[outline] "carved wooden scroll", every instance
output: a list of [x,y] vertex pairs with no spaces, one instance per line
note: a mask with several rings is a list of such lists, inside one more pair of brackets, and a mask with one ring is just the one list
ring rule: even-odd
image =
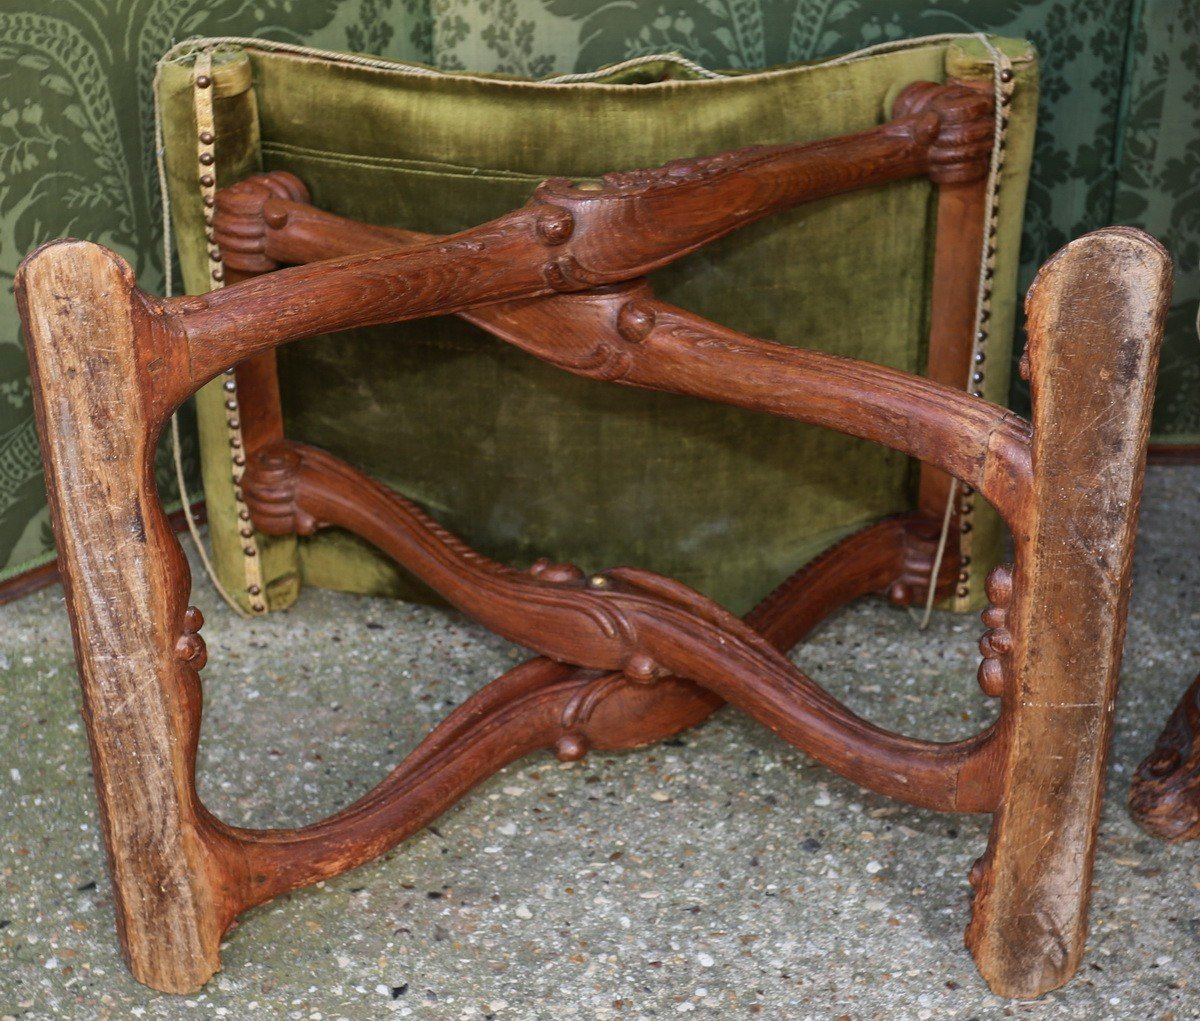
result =
[[1141,827],[1154,836],[1173,842],[1182,842],[1200,837],[1200,676],[1187,689],[1171,714],[1153,749],[1138,767],[1130,788],[1129,803],[1132,814]]
[[[966,88],[923,83],[902,95],[893,121],[857,135],[805,145],[761,147],[588,182],[547,181],[524,209],[447,239],[339,221],[310,207],[302,184],[287,174],[259,178],[223,193],[216,229],[231,285],[209,296],[161,300],[139,290],[127,265],[110,251],[77,240],[44,245],[25,262],[16,282],[34,375],[36,406],[124,950],[135,976],[160,990],[194,991],[217,970],[219,938],[245,908],[366,861],[418,830],[501,765],[542,747],[573,760],[596,748],[627,748],[669,736],[729,701],[838,772],[874,790],[931,809],[994,812],[993,837],[972,878],[979,891],[968,938],[985,978],[1003,995],[1035,996],[1067,980],[1078,961],[1120,650],[1150,401],[1169,278],[1166,254],[1147,236],[1116,228],[1073,242],[1043,270],[1029,303],[1034,424],[936,380],[746,337],[657,300],[640,276],[748,222],[802,201],[921,174],[954,188],[981,179],[987,163],[990,100]],[[234,362],[270,392],[274,347],[319,331],[454,312],[568,372],[625,385],[685,393],[837,429],[905,452],[969,485],[997,507],[1015,534],[1016,564],[991,576],[978,683],[1001,704],[997,722],[970,739],[942,745],[888,732],[851,713],[782,654],[830,610],[865,592],[911,601],[928,576],[938,525],[922,511],[877,523],[804,567],[742,621],[676,581],[629,567],[589,575],[548,558],[520,571],[470,550],[407,500],[325,453],[287,440],[271,402],[248,430],[244,499],[260,532],[289,535],[337,525],[367,538],[479,621],[540,653],[474,695],[369,794],[333,817],[302,829],[258,831],[219,821],[197,799],[194,775],[205,651],[199,611],[188,607],[189,569],[155,495],[151,458],[164,421],[183,399]],[[952,558],[936,585],[954,584]]]

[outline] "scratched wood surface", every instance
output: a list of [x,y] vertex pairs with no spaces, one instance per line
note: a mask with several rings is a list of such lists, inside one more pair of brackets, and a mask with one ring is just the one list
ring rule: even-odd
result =
[[1091,876],[1124,634],[1134,543],[1163,320],[1170,295],[1171,261],[1163,248],[1141,232],[1111,227],[1068,244],[1041,270],[1028,296],[1027,370],[1033,401],[1032,477],[1023,513],[1015,524],[1016,563],[1001,649],[1007,690],[1005,712],[1011,734],[1003,790],[989,848],[973,877],[978,891],[967,941],[994,990],[1008,996],[1034,996],[1062,984],[1077,968],[1084,946]]
[[200,718],[199,670],[205,660],[198,613],[187,610],[189,568],[158,501],[153,478],[153,458],[159,426],[150,410],[142,364],[156,340],[150,314],[135,288],[131,268],[111,252],[84,242],[56,242],[43,248],[24,266],[18,284],[34,382],[35,408],[46,468],[52,519],[84,696],[84,708],[122,946],[136,977],[158,989],[191,990],[218,967],[217,941],[233,916],[218,904],[221,845],[204,832],[203,812],[194,791],[194,765]]

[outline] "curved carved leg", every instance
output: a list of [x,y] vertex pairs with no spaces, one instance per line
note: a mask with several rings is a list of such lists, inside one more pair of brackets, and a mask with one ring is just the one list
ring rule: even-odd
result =
[[[529,661],[492,682],[462,705],[377,787],[359,801],[324,821],[296,830],[254,830],[227,828],[226,834],[242,846],[250,884],[244,891],[243,909],[292,889],[338,874],[371,859],[425,827],[480,782],[516,760],[544,748],[554,748],[562,759],[578,758],[587,747],[622,749],[660,740],[707,717],[718,704],[705,692],[686,682],[673,679],[660,691],[617,682],[596,693],[597,676],[538,658]],[[595,692],[586,719],[572,718],[571,708]]]
[[[919,547],[924,545],[925,521],[919,514],[907,514],[885,519],[847,537],[793,573],[749,612],[744,621],[782,652],[790,650],[831,613],[863,595],[887,591],[908,569],[910,542],[915,531]],[[568,758],[591,749],[617,750],[660,741],[701,722],[725,702],[716,695],[680,678],[663,678],[663,683],[653,687],[639,686],[639,691],[654,691],[657,702],[673,708],[674,730],[645,736],[635,743],[610,744],[614,736],[607,731],[588,733],[582,743],[569,733],[555,744],[560,757]],[[459,741],[474,715],[456,711],[423,741],[402,765],[410,769],[452,741]],[[563,664],[554,664],[558,680],[580,675],[593,678],[591,687],[599,689],[606,679],[622,679],[623,674],[586,672]],[[587,708],[582,699],[572,715]]]
[[[578,759],[590,749],[621,750],[661,741],[706,719],[722,702],[719,697],[682,678],[665,677],[653,686],[631,682],[621,674],[587,671],[537,657],[484,687],[443,721],[385,780],[352,806],[321,822],[301,829],[267,831],[222,827],[229,838],[243,845],[249,882],[243,892],[243,908],[366,862],[416,832],[480,782],[504,766],[536,750],[552,747],[561,759]],[[778,648],[788,649],[831,610],[860,595],[886,588],[902,565],[905,538],[917,515],[905,515],[878,523],[852,535],[791,576],[746,617]]]
[[1181,842],[1200,837],[1200,739],[1200,675],[1189,687],[1174,709],[1152,751],[1140,764],[1132,782],[1129,797],[1130,810],[1136,822],[1148,833],[1163,840]]
[[59,242],[44,247],[25,263],[17,283],[34,380],[33,390],[51,511],[68,612],[71,618],[103,830],[109,857],[120,945],[136,979],[163,991],[188,992],[199,988],[218,967],[218,942],[233,916],[226,842],[211,829],[194,793],[194,770],[201,698],[198,674],[205,657],[198,611],[186,609],[190,580],[187,561],[162,512],[152,475],[155,445],[162,423],[153,410],[152,317],[136,295],[130,267],[107,250],[82,242]]
[[971,875],[978,892],[966,939],[989,986],[1002,996],[1035,997],[1064,983],[1074,973],[1083,951],[1090,884],[1123,639],[1133,549],[1162,324],[1170,289],[1170,260],[1161,246],[1139,233],[1115,227],[1072,242],[1043,267],[1028,297],[1029,344],[1026,367],[1033,399],[1032,489],[1017,534],[1012,600],[998,647],[1009,692],[1005,708],[1010,737],[1003,789],[987,852]]
[[[997,763],[1003,755],[1003,729],[994,726],[971,738],[946,744],[912,739],[873,725],[850,711],[795,667],[770,641],[716,604],[676,581],[632,568],[618,568],[587,578],[574,566],[539,561],[526,573],[495,563],[463,544],[408,500],[326,452],[287,442],[262,453],[244,482],[257,527],[270,534],[337,524],[373,543],[460,609],[497,633],[556,660],[598,670],[618,671],[635,684],[652,684],[668,673],[691,679],[734,704],[824,764],[868,788],[916,805],[954,811],[992,811],[997,800]],[[906,561],[905,535],[899,535],[894,546],[899,564]]]

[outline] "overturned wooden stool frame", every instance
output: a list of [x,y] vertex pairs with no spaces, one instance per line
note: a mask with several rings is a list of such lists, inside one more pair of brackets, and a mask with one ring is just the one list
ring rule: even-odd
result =
[[[50,501],[76,649],[122,948],[137,979],[163,991],[194,991],[219,968],[219,940],[241,911],[369,860],[414,833],[497,769],[540,748],[566,759],[666,739],[729,701],[831,769],[872,790],[927,809],[993,813],[991,840],[969,877],[976,893],[966,939],[987,982],[1000,994],[1034,997],[1068,980],[1082,956],[1095,839],[1123,637],[1131,557],[1170,264],[1164,250],[1141,232],[1114,227],[1072,242],[1043,268],[1027,302],[1033,423],[963,391],[971,348],[977,266],[993,123],[992,97],[962,84],[913,83],[897,100],[891,121],[860,133],[813,143],[756,147],[586,182],[545,181],[524,208],[445,239],[356,223],[313,209],[299,180],[277,171],[222,191],[213,224],[229,286],[208,295],[161,299],[137,289],[130,267],[110,250],[74,239],[46,244],[24,263],[16,283],[29,346]],[[449,535],[412,503],[328,454],[282,437],[273,348],[318,333],[447,313],[459,314],[540,359],[595,380],[687,394],[793,418],[889,446],[925,463],[919,508],[851,536],[793,575],[742,621],[680,582],[625,566],[587,576],[574,566],[541,559],[525,572],[493,562]],[[288,535],[338,525],[372,542],[479,622],[540,654],[494,681],[456,710],[372,791],[332,818],[294,830],[252,830],[224,824],[199,801],[194,784],[205,651],[186,560],[159,504],[152,467],[156,441],[173,410],[228,368],[259,395],[253,420],[245,420],[244,497],[259,532]],[[642,276],[756,219],[804,202],[926,174],[940,187],[929,378],[746,337],[657,300]],[[902,602],[924,599],[951,476],[995,506],[1013,532],[1015,563],[990,575],[979,682],[1001,705],[996,723],[969,739],[940,744],[899,735],[860,719],[794,666],[784,653],[831,610],[862,594],[883,592]],[[951,592],[959,565],[952,537],[936,587]]]

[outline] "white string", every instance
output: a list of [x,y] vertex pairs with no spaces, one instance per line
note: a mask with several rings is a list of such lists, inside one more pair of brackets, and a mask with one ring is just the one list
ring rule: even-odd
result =
[[704,79],[725,79],[731,76],[710,70],[680,54],[674,52],[639,56],[589,72],[561,75],[538,80],[540,85],[554,85],[589,82],[608,77],[617,72],[633,69],[649,64],[666,62],[676,64]]
[[941,568],[948,540],[949,530],[953,516],[954,502],[957,495],[958,483],[957,478],[951,478],[948,494],[944,510],[939,539],[929,577],[927,594],[922,616],[918,624],[918,630],[924,631],[929,627],[936,593],[936,584]]
[[[270,53],[283,53],[320,59],[328,62],[417,75],[447,77],[502,86],[555,86],[589,83],[604,84],[603,79],[612,73],[658,62],[671,62],[686,68],[706,80],[755,79],[807,71],[855,62],[884,53],[968,38],[981,38],[979,33],[942,33],[913,39],[894,40],[873,45],[853,52],[799,66],[787,65],[732,75],[710,70],[680,54],[668,52],[637,57],[589,72],[562,75],[534,81],[458,71],[450,72],[427,66],[356,54],[350,54],[283,42],[236,36],[197,37],[177,43],[162,56],[158,66],[181,59],[201,49],[233,47]],[[992,50],[990,42],[985,41],[985,46]]]
[[[251,617],[230,594],[220,581],[199,531],[199,527],[192,510],[191,499],[184,470],[177,411],[171,414],[170,425],[171,446],[177,484],[187,528],[207,576],[223,601],[238,615],[244,617]],[[159,76],[168,57],[164,56],[156,66],[153,88],[155,158],[162,208],[164,296],[170,298],[173,294],[172,245],[172,226],[170,214],[170,202],[167,184],[162,122],[159,95]]]
[[[980,41],[991,58],[993,68],[994,127],[986,190],[987,199],[977,285],[975,319],[965,389],[970,391],[976,356],[980,350],[983,315],[989,297],[988,276],[989,250],[991,246],[990,227],[996,212],[996,194],[1003,156],[1002,145],[1004,132],[1003,75],[1005,70],[1011,71],[1011,62],[990,40],[986,34],[980,32],[974,36]],[[929,625],[936,596],[936,584],[944,557],[953,516],[954,503],[958,493],[958,479],[951,478],[937,547],[929,578],[927,595],[918,630],[926,630]]]

